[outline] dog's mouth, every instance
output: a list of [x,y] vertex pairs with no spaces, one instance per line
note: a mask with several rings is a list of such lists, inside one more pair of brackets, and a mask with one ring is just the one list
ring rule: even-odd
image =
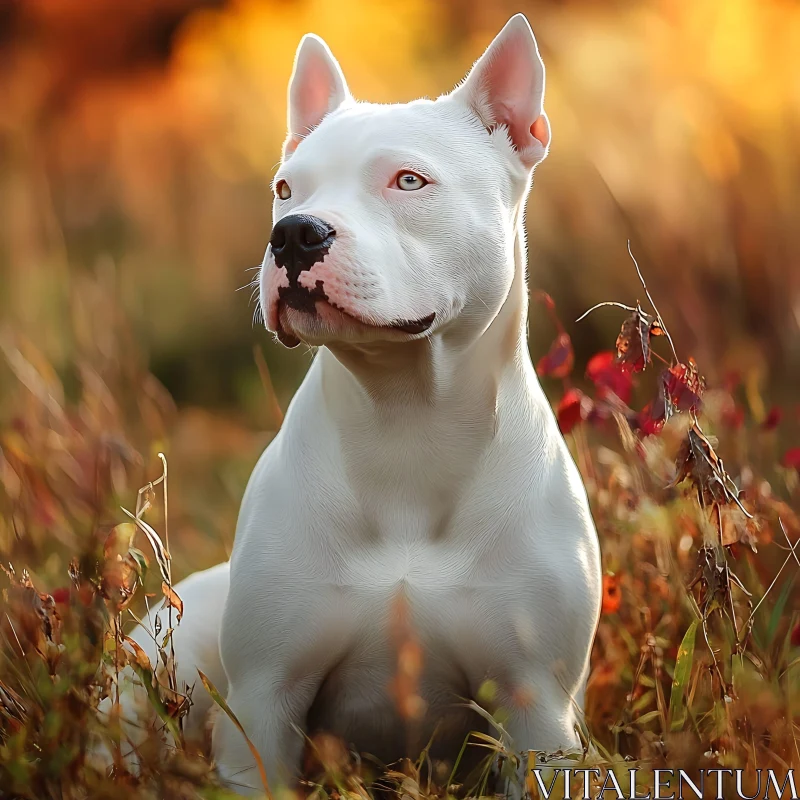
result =
[[313,318],[320,323],[317,327],[337,328],[341,322],[344,326],[374,332],[378,331],[412,335],[419,335],[429,330],[436,317],[435,312],[418,319],[406,319],[380,324],[373,323],[346,311],[329,298],[324,290],[322,281],[318,281],[313,290],[299,285],[278,288],[278,323],[276,333],[280,342],[289,348],[298,346],[301,340],[295,333],[286,329],[291,312],[299,312]]

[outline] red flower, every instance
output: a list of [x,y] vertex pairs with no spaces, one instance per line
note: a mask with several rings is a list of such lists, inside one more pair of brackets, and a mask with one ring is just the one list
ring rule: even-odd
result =
[[571,372],[574,362],[574,354],[569,334],[561,333],[553,342],[547,354],[539,360],[536,366],[537,375],[557,378],[564,378]]
[[57,604],[67,605],[70,601],[70,589],[67,587],[60,587],[52,591],[51,595],[56,603]]
[[597,354],[590,359],[587,365],[586,376],[598,388],[598,394],[601,398],[610,390],[625,403],[629,403],[633,383],[631,373],[622,369],[616,361],[616,355],[610,351],[605,351]]
[[563,396],[556,409],[556,415],[559,427],[562,433],[566,435],[580,422],[585,418],[584,407],[586,407],[588,414],[588,407],[591,402],[580,390],[571,387]]
[[606,574],[603,578],[602,609],[603,614],[617,613],[621,605],[621,594],[619,584],[619,580],[618,576]]
[[722,420],[724,425],[732,429],[737,430],[743,426],[745,418],[744,410],[738,406],[733,405],[730,407],[725,409],[722,414]]
[[800,646],[800,622],[798,622],[793,629],[791,633],[791,644],[796,647]]
[[800,446],[789,450],[784,454],[781,460],[781,465],[787,468],[793,468],[799,472],[800,472]]
[[659,435],[665,424],[664,406],[652,403],[648,403],[644,408],[631,419],[629,421],[633,430],[638,431],[642,436],[655,435]]

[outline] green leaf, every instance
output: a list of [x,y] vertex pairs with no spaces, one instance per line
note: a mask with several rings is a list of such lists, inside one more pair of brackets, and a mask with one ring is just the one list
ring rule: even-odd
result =
[[771,613],[766,633],[766,643],[768,647],[772,645],[785,608],[791,594],[796,579],[797,573],[795,572],[790,580],[786,581]]
[[634,720],[635,723],[641,726],[644,726],[651,721],[659,718],[662,712],[658,709],[656,709],[647,713],[646,713],[639,717]]
[[128,662],[140,679],[146,690],[150,702],[157,714],[172,736],[175,742],[181,742],[181,737],[180,730],[176,722],[169,713],[161,698],[155,683],[153,670],[144,666],[136,660]]
[[655,689],[647,689],[632,705],[631,710],[633,714],[637,714],[644,709],[650,706],[655,698]]
[[678,651],[674,672],[669,708],[670,730],[675,731],[680,730],[684,723],[684,699],[686,690],[692,670],[695,646],[695,642],[698,620],[694,620],[689,627],[684,636]]
[[147,557],[142,551],[135,547],[131,547],[128,552],[131,557],[133,558],[137,565],[137,569],[140,579],[143,583],[146,577],[147,571],[149,564]]

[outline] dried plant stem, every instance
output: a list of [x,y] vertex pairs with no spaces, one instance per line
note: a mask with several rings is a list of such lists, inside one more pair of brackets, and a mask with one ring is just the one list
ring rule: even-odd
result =
[[637,309],[615,301],[604,301],[593,306],[576,319],[576,323],[581,321],[594,311],[601,307],[610,306],[617,307],[632,313],[636,311]]
[[[793,557],[797,560],[796,550],[800,545],[800,540],[793,546],[789,543],[790,555],[787,556],[775,577],[765,592],[752,611],[748,621],[748,626],[752,621],[757,611],[777,582],[781,574],[788,563]],[[788,536],[782,520],[779,520],[780,525],[788,540]]]
[[630,240],[627,240],[627,247],[628,253],[635,266],[639,278],[649,302],[655,313],[659,324],[669,342],[676,363],[680,363],[672,338],[654,301],[650,293],[640,268],[636,259],[632,253]]

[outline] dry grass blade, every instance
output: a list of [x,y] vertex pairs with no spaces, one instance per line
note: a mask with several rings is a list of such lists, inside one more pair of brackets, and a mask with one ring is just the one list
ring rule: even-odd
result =
[[156,531],[149,524],[122,507],[122,511],[135,522],[147,537],[155,556],[163,579],[167,584],[171,584],[170,556]]
[[[7,721],[7,723],[23,723],[26,715],[22,697],[10,687],[0,681],[0,711]],[[2,731],[0,731],[0,740],[2,740]]]
[[182,617],[184,608],[182,600],[175,591],[166,581],[162,581],[162,591],[166,600],[167,607],[176,609],[177,615],[177,622],[179,623]]
[[171,584],[171,566],[169,562],[170,558],[169,554],[170,550],[169,539],[169,517],[168,486],[168,467],[165,455],[159,451],[158,456],[162,463],[162,468],[164,515],[165,547],[170,578],[167,582]]
[[17,378],[30,392],[55,418],[64,421],[64,412],[58,398],[54,397],[50,387],[42,375],[41,371],[34,366],[29,359],[24,356],[20,349],[10,343],[4,334],[0,339],[0,349],[6,358],[7,362]]
[[151,670],[152,666],[149,658],[141,646],[134,640],[127,636],[123,636],[123,642],[131,648],[136,664],[143,669]]

